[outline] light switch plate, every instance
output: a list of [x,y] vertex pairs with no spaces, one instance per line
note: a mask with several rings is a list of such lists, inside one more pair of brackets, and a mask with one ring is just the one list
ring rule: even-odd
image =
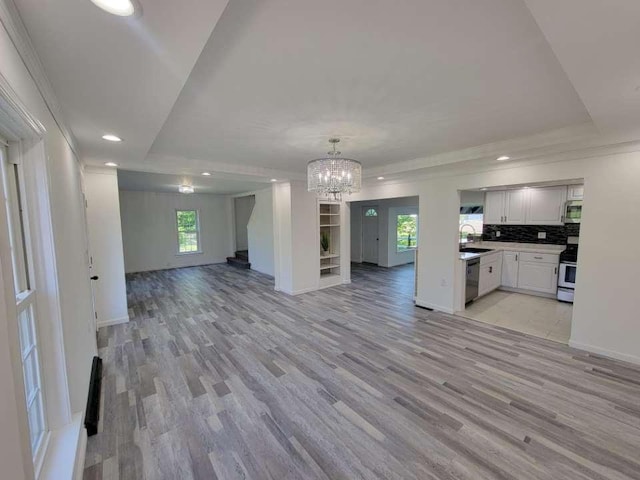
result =
[[546,239],[546,232],[538,232],[538,239]]

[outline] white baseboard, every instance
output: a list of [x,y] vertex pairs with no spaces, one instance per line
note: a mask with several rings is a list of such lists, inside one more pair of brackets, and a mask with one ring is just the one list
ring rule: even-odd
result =
[[454,314],[454,309],[447,307],[442,306],[433,304],[432,303],[423,301],[417,298],[415,300],[416,307],[417,306],[434,310],[450,314]]
[[81,427],[80,438],[79,437],[78,448],[76,454],[76,459],[74,467],[73,480],[81,480],[83,479],[85,459],[86,455],[86,450],[88,438],[86,429]]
[[604,356],[612,359],[619,360],[635,364],[640,365],[640,357],[638,356],[622,353],[606,349],[592,345],[572,340],[569,340],[568,344],[571,347]]
[[100,328],[129,322],[129,316],[125,316],[119,318],[111,319],[97,322],[97,327]]

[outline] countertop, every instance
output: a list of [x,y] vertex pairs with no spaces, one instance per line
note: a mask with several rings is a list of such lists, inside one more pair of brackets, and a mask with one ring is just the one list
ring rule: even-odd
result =
[[513,251],[533,253],[559,254],[566,249],[566,245],[535,244],[527,243],[505,242],[484,241],[469,244],[468,246],[472,248],[487,248],[492,250],[488,252],[478,253],[461,252],[458,259],[465,261],[493,253],[496,251]]

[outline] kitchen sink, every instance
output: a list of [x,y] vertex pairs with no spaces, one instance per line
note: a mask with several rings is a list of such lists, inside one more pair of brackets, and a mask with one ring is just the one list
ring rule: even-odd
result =
[[493,249],[482,248],[472,247],[467,247],[465,248],[460,248],[459,251],[465,253],[483,253],[492,251]]

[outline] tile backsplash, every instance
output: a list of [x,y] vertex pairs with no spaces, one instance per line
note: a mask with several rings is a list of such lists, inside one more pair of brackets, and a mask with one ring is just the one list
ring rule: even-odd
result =
[[[499,225],[485,224],[483,227],[483,240],[526,243],[554,244],[563,245],[567,243],[567,236],[579,236],[580,224],[568,224],[561,226],[531,225]],[[546,239],[540,239],[537,237],[539,232],[546,232]],[[500,237],[495,237],[498,230],[500,233]]]

